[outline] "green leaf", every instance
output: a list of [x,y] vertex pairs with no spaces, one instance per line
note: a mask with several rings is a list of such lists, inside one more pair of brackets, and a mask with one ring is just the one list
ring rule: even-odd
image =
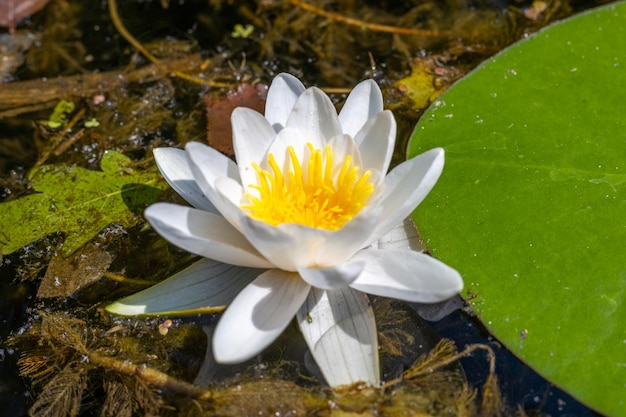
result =
[[35,170],[31,176],[32,186],[36,193],[5,203],[0,203],[0,249],[4,254],[8,254],[34,241],[54,232],[63,232],[67,235],[61,253],[66,256],[72,253],[94,237],[103,228],[113,222],[121,223],[125,227],[131,227],[141,221],[141,213],[145,206],[155,201],[167,185],[156,169],[141,171],[132,168],[130,159],[120,153],[107,151],[101,161],[102,172],[66,165],[48,165]]
[[75,108],[74,102],[70,101],[61,100],[55,107],[52,113],[47,121],[41,123],[45,125],[52,129],[56,129],[64,125],[69,114],[73,112]]
[[555,25],[511,47],[489,61],[452,87],[424,114],[411,138],[409,157],[439,145],[446,149],[446,166],[440,180],[414,217],[429,249],[438,258],[459,270],[465,278],[465,295],[488,328],[513,351],[544,376],[594,408],[614,416],[626,416],[626,200],[626,3],[619,2]]

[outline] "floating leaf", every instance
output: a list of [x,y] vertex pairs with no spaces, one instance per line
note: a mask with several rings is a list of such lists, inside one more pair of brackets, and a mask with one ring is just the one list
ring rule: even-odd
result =
[[121,223],[126,228],[139,223],[142,209],[148,204],[156,200],[166,185],[156,169],[141,171],[131,168],[131,160],[120,153],[109,151],[104,154],[101,163],[102,172],[89,170],[80,167],[64,165],[48,165],[35,170],[31,176],[32,185],[36,193],[5,203],[0,203],[0,249],[5,255],[53,232],[63,232],[67,234],[62,250],[64,256],[69,255],[91,239],[103,228],[113,222]]
[[513,351],[544,376],[594,408],[614,416],[626,416],[626,174],[626,118],[624,114],[624,93],[626,89],[626,3],[619,2],[555,25],[504,51],[451,88],[425,113],[413,134],[409,154],[414,155],[438,145],[446,149],[446,168],[437,186],[416,212],[415,219],[429,249],[438,258],[462,272],[466,285],[465,294],[486,326]]

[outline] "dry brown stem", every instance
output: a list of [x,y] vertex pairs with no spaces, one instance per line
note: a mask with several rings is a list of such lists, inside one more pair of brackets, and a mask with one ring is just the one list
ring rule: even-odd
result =
[[76,75],[45,80],[30,80],[4,84],[0,90],[0,118],[14,117],[21,114],[53,107],[59,100],[74,97],[86,97],[117,89],[128,83],[153,81],[172,73],[174,68],[179,72],[183,70],[191,70],[200,64],[200,58],[194,55],[182,59],[169,61],[161,61],[160,66],[150,65],[125,73],[121,71],[111,71],[107,72]]
[[[145,57],[157,67],[161,67],[164,65],[160,60],[155,57],[136,39],[132,35],[125,27],[122,22],[118,12],[116,0],[109,0],[108,2],[110,15],[114,25],[120,34],[136,49]],[[207,79],[203,79],[191,76],[174,68],[172,74],[179,78],[202,85],[205,85],[213,87],[220,87],[224,85],[214,83],[213,81]]]
[[129,361],[124,361],[101,355],[95,352],[88,352],[87,355],[91,364],[114,371],[121,374],[135,377],[148,385],[161,388],[199,400],[204,401],[210,401],[213,397],[213,393],[202,388],[173,377],[167,374],[143,365],[137,365]]
[[289,0],[292,5],[326,18],[349,25],[358,27],[365,30],[403,35],[407,35],[429,37],[439,37],[450,36],[452,32],[445,31],[414,29],[392,26],[366,22],[364,21],[348,17],[335,13],[326,11],[317,7],[300,0]]

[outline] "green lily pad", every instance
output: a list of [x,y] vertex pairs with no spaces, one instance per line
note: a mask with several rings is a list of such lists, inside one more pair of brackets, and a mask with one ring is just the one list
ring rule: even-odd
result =
[[62,232],[67,234],[61,253],[66,256],[72,253],[94,237],[103,227],[115,222],[129,228],[141,221],[141,213],[144,207],[156,200],[167,185],[156,169],[144,170],[136,170],[132,168],[130,159],[117,152],[107,151],[102,158],[101,165],[102,171],[94,171],[67,165],[48,165],[35,170],[31,176],[31,183],[36,193],[5,203],[0,203],[0,253],[8,254],[51,233]]
[[591,407],[613,416],[626,416],[626,180],[626,3],[619,2],[559,23],[511,47],[484,64],[454,86],[429,108],[414,131],[409,147],[409,157],[439,145],[446,149],[446,166],[438,184],[415,214],[415,219],[429,249],[438,258],[461,271],[466,284],[465,295],[488,329],[538,372]]

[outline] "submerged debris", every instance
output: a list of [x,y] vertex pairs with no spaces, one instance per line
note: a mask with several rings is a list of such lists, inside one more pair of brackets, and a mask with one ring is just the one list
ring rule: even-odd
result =
[[[378,415],[395,416],[416,415],[443,416],[448,415],[471,416],[498,415],[500,400],[492,369],[483,393],[483,403],[478,403],[475,390],[466,385],[463,375],[456,366],[449,367],[460,357],[451,341],[443,340],[429,353],[421,356],[395,380],[389,381],[381,389],[357,384],[333,390],[301,380],[298,364],[279,358],[258,366],[250,365],[238,375],[205,389],[185,380],[198,366],[171,363],[168,358],[181,350],[197,344],[202,336],[197,325],[178,323],[165,335],[159,335],[160,326],[154,321],[137,322],[120,321],[116,324],[101,318],[79,319],[63,313],[40,313],[40,319],[24,334],[12,338],[11,345],[20,349],[19,367],[23,376],[30,378],[40,392],[28,415],[50,417],[98,412],[104,415],[113,411],[129,416],[135,413],[168,416],[180,415],[203,416],[207,415],[236,416],[295,412],[299,415]],[[103,393],[94,398],[93,392]]]

